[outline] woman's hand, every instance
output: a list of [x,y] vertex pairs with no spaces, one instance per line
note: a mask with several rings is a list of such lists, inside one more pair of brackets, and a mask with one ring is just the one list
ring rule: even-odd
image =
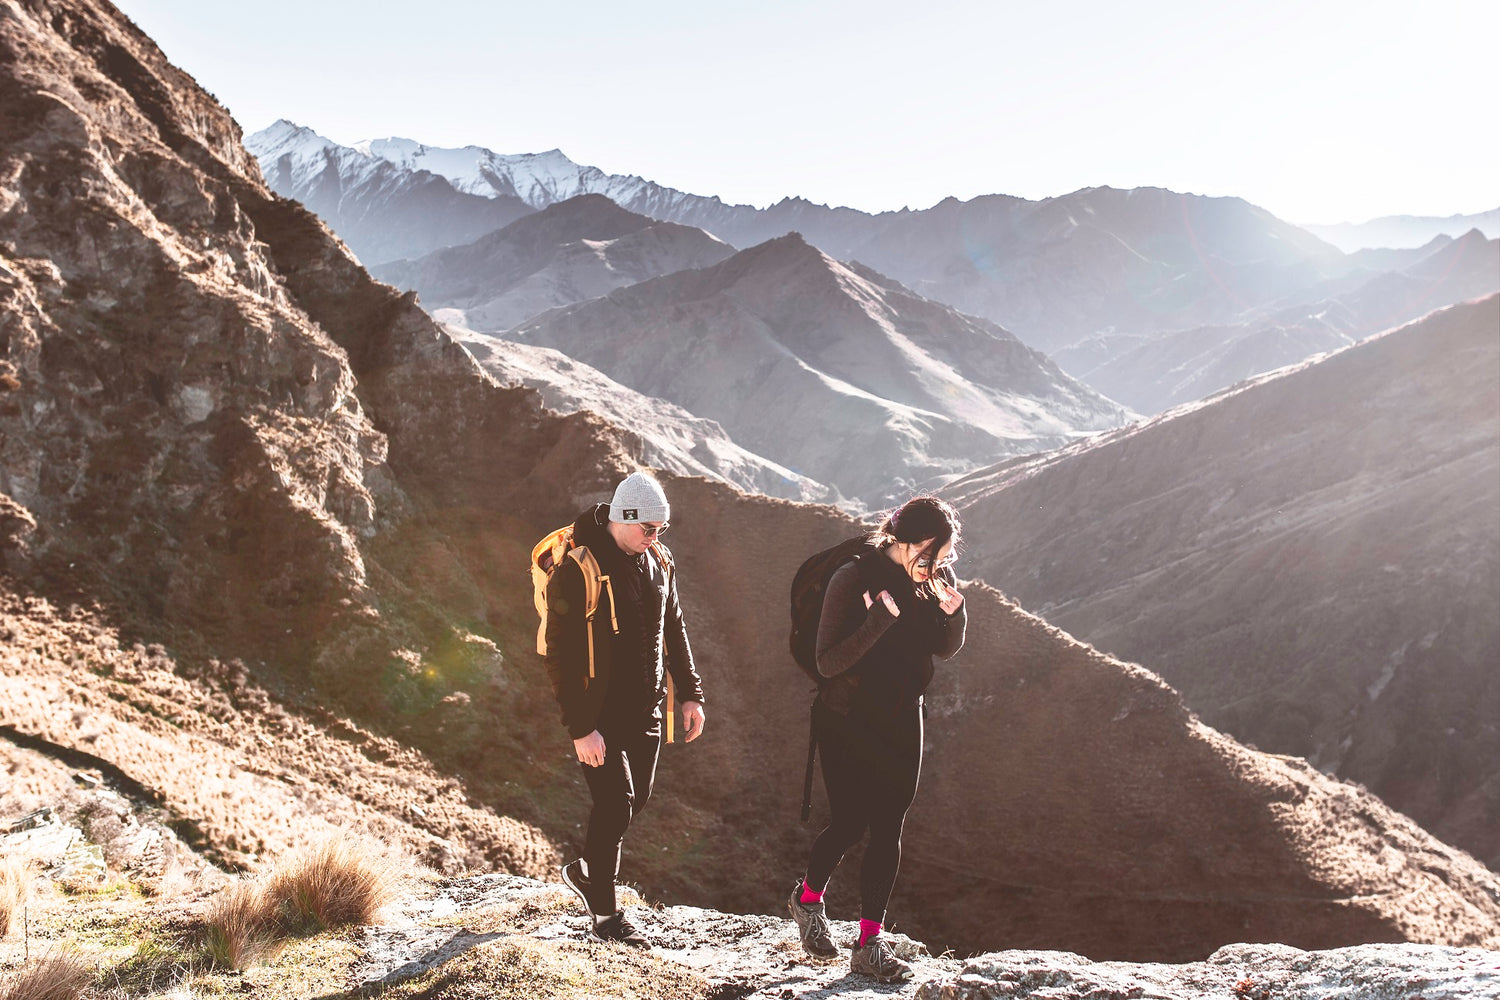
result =
[[863,595],[864,601],[867,609],[871,607],[876,599],[881,600],[885,605],[892,617],[899,617],[900,611],[894,599],[887,590],[883,590],[873,599],[867,590]]
[[943,580],[939,578],[933,578],[932,583],[939,600],[939,605],[945,614],[952,615],[962,606],[964,599],[957,589],[949,585]]

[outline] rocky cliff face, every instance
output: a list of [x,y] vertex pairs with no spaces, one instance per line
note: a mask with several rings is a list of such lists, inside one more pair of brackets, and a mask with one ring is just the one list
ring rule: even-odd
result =
[[[379,616],[380,589],[371,579],[374,541],[413,510],[414,498],[397,481],[405,474],[446,468],[437,490],[489,487],[497,494],[567,438],[566,423],[543,425],[536,397],[487,385],[471,358],[410,302],[372,281],[307,211],[266,191],[231,119],[108,6],[7,4],[3,27],[7,51],[3,163],[4,429],[0,486],[13,506],[14,569],[106,597],[159,626],[168,621],[245,656],[307,665],[317,657],[309,635],[362,627]],[[507,476],[483,458],[482,429],[503,430],[518,444]]]
[[1267,750],[1306,756],[1318,766],[1365,783],[1384,799],[1494,865],[1499,861],[1500,685],[1493,670],[1500,644],[1500,399],[1500,300],[1493,296],[1441,312],[1328,358],[1032,465],[995,470],[952,487],[969,520],[973,571],[1102,649],[1155,666],[1209,722]]
[[[369,825],[442,858],[536,872],[574,848],[585,795],[532,650],[535,625],[524,561],[533,540],[606,491],[632,459],[624,437],[595,417],[548,415],[529,391],[500,389],[408,299],[373,281],[310,213],[265,191],[226,114],[103,0],[0,0],[0,249],[3,280],[0,458],[5,569],[4,725],[50,745],[111,758],[229,860],[303,833],[297,803],[315,801],[328,824]],[[1306,947],[1398,939],[1495,946],[1500,894],[1494,875],[1364,794],[1296,762],[1253,752],[1202,726],[1156,676],[1097,653],[978,585],[967,588],[973,638],[931,692],[932,751],[893,916],[937,946],[1033,945],[1144,958],[1201,957],[1232,940],[1278,940]],[[786,585],[802,556],[856,529],[832,510],[742,494],[706,480],[667,478],[681,586],[709,688],[710,734],[665,753],[657,798],[632,834],[625,872],[659,898],[776,911],[811,840],[795,823],[808,699],[783,647]],[[850,915],[852,861],[831,890],[835,916]]]

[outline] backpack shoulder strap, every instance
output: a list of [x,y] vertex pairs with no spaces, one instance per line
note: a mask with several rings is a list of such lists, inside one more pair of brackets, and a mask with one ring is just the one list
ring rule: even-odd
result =
[[663,569],[668,578],[669,582],[675,567],[675,563],[668,550],[658,541],[654,540],[648,546],[649,550],[655,557]]
[[577,563],[582,573],[585,590],[585,616],[591,620],[597,611],[601,591],[608,591],[610,596],[610,609],[614,632],[618,630],[610,577],[602,572],[597,560],[587,546],[578,545],[568,550],[566,556]]

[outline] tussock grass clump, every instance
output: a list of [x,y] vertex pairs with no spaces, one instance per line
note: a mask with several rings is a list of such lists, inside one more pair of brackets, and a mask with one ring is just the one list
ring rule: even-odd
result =
[[0,858],[0,939],[8,934],[13,922],[17,922],[29,896],[32,877],[30,870],[24,862],[17,858]]
[[273,955],[279,946],[279,937],[259,885],[249,881],[236,881],[223,889],[215,896],[205,919],[203,942],[209,963],[216,967],[240,970]]
[[376,844],[345,836],[332,836],[282,858],[263,878],[237,881],[217,895],[204,922],[203,939],[209,960],[215,967],[241,969],[274,955],[290,937],[374,922],[382,907],[394,900],[414,875],[414,863]]
[[48,954],[0,985],[0,1000],[78,1000],[94,982],[95,972],[84,960],[72,952],[58,951]]
[[264,886],[264,896],[281,930],[289,934],[300,934],[374,922],[380,909],[395,899],[412,873],[411,864],[376,846],[350,838],[330,837],[279,862]]

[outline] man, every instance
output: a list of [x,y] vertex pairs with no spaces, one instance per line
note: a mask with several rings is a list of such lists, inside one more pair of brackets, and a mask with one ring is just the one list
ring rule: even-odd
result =
[[651,941],[628,921],[616,902],[616,884],[624,835],[651,795],[661,741],[667,670],[671,673],[680,705],[686,742],[702,734],[705,721],[701,682],[692,659],[669,552],[658,540],[667,529],[671,506],[657,480],[638,471],[619,483],[610,503],[594,505],[575,520],[573,545],[588,547],[608,582],[599,599],[590,651],[583,573],[574,559],[563,559],[547,583],[546,663],[555,694],[593,799],[583,856],[562,867],[562,880],[579,896],[593,918],[592,938],[648,948]]

